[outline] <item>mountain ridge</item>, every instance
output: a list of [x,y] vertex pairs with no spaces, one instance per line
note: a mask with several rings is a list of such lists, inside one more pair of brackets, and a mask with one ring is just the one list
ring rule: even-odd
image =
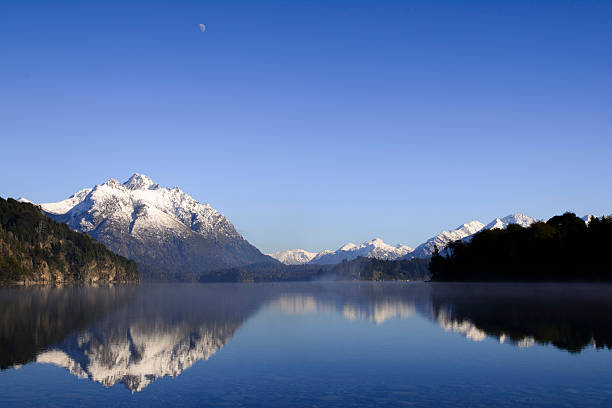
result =
[[322,265],[325,264],[334,264],[339,263],[345,260],[349,261],[361,257],[377,258],[383,260],[393,260],[405,255],[413,251],[413,249],[405,245],[400,244],[394,245],[387,244],[380,238],[375,238],[357,245],[351,242],[341,247],[335,251],[323,251],[317,254],[309,263]]
[[311,261],[318,253],[314,252],[310,252],[302,249],[289,249],[291,250],[278,251],[267,255],[277,260],[286,265],[298,265],[307,263]]

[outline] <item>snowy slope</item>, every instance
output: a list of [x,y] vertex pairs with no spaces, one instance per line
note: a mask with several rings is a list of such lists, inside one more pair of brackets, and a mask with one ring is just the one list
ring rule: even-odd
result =
[[346,260],[352,260],[358,257],[367,257],[387,260],[391,260],[399,258],[413,251],[410,247],[401,244],[393,246],[386,243],[381,238],[376,238],[370,241],[366,241],[359,245],[349,243],[335,251],[326,250],[319,253],[309,262],[313,264],[336,264]]
[[117,253],[165,272],[196,272],[269,260],[239,234],[227,218],[207,204],[202,204],[176,187],[170,189],[161,187],[145,175],[135,174],[123,184],[112,178],[105,183],[79,191],[67,199],[56,203],[43,203],[40,208],[57,221],[66,223],[71,229],[87,233]]
[[461,225],[457,229],[449,231],[444,231],[436,236],[431,238],[416,248],[414,252],[402,259],[417,258],[425,258],[431,256],[434,250],[434,244],[441,251],[451,242],[458,240],[469,241],[473,235],[485,229],[505,229],[511,224],[517,224],[526,227],[538,221],[537,219],[523,214],[516,213],[500,218],[496,218],[486,225],[478,221],[474,221]]
[[222,215],[207,204],[201,204],[176,187],[172,189],[163,188],[144,175],[134,174],[129,180],[122,184],[113,179],[91,188],[81,190],[69,198],[57,203],[44,203],[40,205],[46,213],[65,216],[71,228],[85,232],[91,231],[99,226],[99,220],[112,219],[128,225],[130,234],[136,235],[153,231],[162,231],[173,230],[178,236],[189,230],[206,236],[219,235],[234,238],[239,236],[232,224]]
[[472,235],[484,229],[494,229],[505,228],[511,224],[517,224],[526,227],[539,220],[522,214],[521,214],[516,213],[500,218],[496,218],[487,225],[475,220],[448,231],[444,231],[426,241],[413,250],[409,247],[404,245],[391,246],[379,238],[357,245],[353,243],[349,243],[335,251],[327,250],[318,253],[308,261],[298,254],[307,251],[299,250],[282,251],[269,255],[287,264],[283,259],[290,260],[291,264],[299,264],[308,262],[314,264],[336,264],[345,260],[351,260],[360,256],[376,258],[386,260],[400,259],[423,258],[431,256],[436,245],[441,251],[451,242],[462,239],[469,240]]
[[407,256],[403,257],[404,259],[417,258],[423,258],[430,257],[433,253],[436,245],[439,251],[444,248],[451,242],[465,238],[483,229],[485,226],[482,222],[476,220],[463,224],[453,230],[443,231],[437,235],[429,239],[415,248],[414,252],[413,252]]
[[292,249],[290,250],[280,251],[267,255],[287,265],[298,265],[307,263],[311,261],[317,254],[317,253],[307,251],[300,249]]
[[486,229],[505,229],[508,225],[513,224],[517,224],[523,227],[527,227],[534,223],[538,221],[538,219],[522,214],[515,213],[502,218],[497,218],[492,221],[483,228]]
[[69,211],[75,206],[84,200],[89,193],[91,192],[92,188],[88,188],[80,190],[68,198],[59,202],[53,203],[47,203],[41,204],[41,206],[45,212],[56,214],[64,214]]

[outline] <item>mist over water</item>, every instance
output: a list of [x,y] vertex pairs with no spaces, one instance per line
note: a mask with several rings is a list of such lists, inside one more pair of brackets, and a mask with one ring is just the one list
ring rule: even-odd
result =
[[612,285],[482,284],[316,282],[308,283],[238,284],[168,284],[98,288],[22,288],[0,289],[0,381],[2,406],[34,406],[50,399],[56,406],[98,404],[163,406],[178,403],[194,407],[202,402],[232,406],[275,406],[300,405],[335,406],[396,406],[398,401],[417,406],[463,405],[482,406],[494,403],[505,407],[522,400],[527,406],[548,406],[555,401],[571,401],[575,406],[612,403],[612,353],[608,350],[612,344]]

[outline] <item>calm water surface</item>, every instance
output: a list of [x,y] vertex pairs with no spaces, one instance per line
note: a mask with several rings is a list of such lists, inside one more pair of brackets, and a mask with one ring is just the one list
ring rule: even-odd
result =
[[283,407],[290,406],[408,406],[425,407],[466,406],[610,407],[612,398],[612,286],[600,285],[365,283],[322,283],[159,285],[106,288],[42,288],[0,289],[0,406],[248,406]]

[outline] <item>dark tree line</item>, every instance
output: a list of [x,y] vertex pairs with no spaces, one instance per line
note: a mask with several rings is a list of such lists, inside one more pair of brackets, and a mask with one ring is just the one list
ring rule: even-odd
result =
[[486,230],[475,234],[469,242],[457,241],[449,244],[443,255],[436,251],[430,260],[430,272],[433,280],[442,281],[612,281],[612,259],[609,254],[612,241],[612,219],[608,217],[592,219],[588,225],[573,213],[566,213],[560,216],[553,217],[546,222],[537,222],[526,228],[513,224],[506,229]]
[[424,259],[398,260],[382,260],[374,258],[360,257],[354,260],[342,262],[331,269],[330,273],[334,275],[336,279],[341,280],[387,281],[407,280],[416,281],[426,280],[429,278],[428,261]]

